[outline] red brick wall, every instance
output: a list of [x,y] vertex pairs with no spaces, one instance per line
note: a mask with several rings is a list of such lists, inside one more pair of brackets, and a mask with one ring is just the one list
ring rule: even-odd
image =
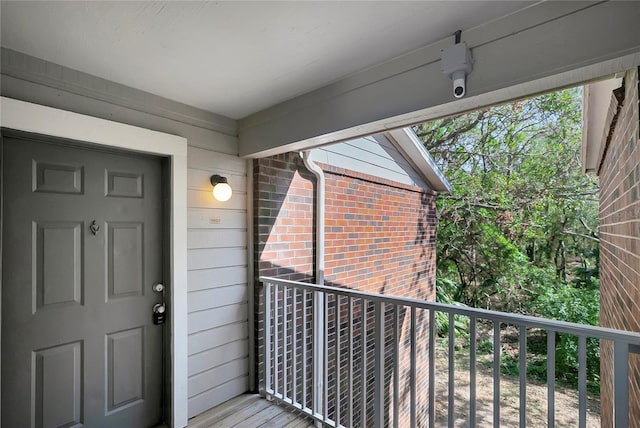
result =
[[[435,194],[422,189],[322,164],[325,175],[325,284],[372,292],[405,296],[431,300],[435,300],[435,243],[436,231]],[[263,275],[303,281],[314,281],[314,254],[315,230],[314,225],[315,177],[307,171],[296,152],[254,161],[254,213],[255,253],[257,262],[256,277]],[[418,354],[418,420],[425,420],[427,400],[427,352]],[[409,351],[401,346],[400,352],[401,386],[409,385]],[[402,345],[408,339],[410,322],[406,311],[401,310],[398,318]],[[356,335],[354,352],[359,360],[364,353],[370,360],[373,352],[372,341],[363,349],[362,336]],[[400,390],[402,399],[400,410],[402,426],[408,426],[409,408],[409,395]],[[423,319],[419,322],[418,340],[426,340],[428,325],[425,314],[417,314]],[[387,335],[392,335],[395,312],[387,307]],[[340,303],[341,330],[346,329],[346,300]],[[336,303],[331,300],[327,316],[330,322],[335,321]],[[331,333],[329,351],[330,371],[334,366],[332,348],[335,333]],[[256,325],[258,338],[264,337],[261,322],[257,316]],[[367,373],[369,395],[373,389],[373,373]],[[389,397],[393,397],[391,377],[385,379]],[[262,313],[264,302],[256,298],[257,312]],[[364,331],[373,326],[373,318],[368,316]],[[335,385],[335,377],[329,376],[330,391]],[[361,376],[357,371],[355,386],[359,388]],[[365,309],[354,307],[356,317]],[[364,326],[356,324],[353,331],[358,332]],[[368,371],[373,370],[373,362],[367,362]],[[341,351],[346,350],[343,333]],[[258,371],[262,374],[262,362],[258,362]],[[346,364],[346,355],[341,357],[342,364]],[[388,357],[387,366],[391,368],[392,360]],[[330,403],[334,403],[336,397],[330,396]],[[330,415],[336,408],[330,404]],[[342,395],[348,390],[343,384]],[[390,348],[384,355],[392,355]],[[257,347],[263,346],[260,338]],[[386,346],[393,346],[389,339]],[[346,406],[340,412],[346,414]]]
[[[369,292],[402,296],[435,301],[435,265],[437,220],[434,194],[423,189],[327,165],[321,165],[325,173],[326,210],[325,229],[325,280],[336,285]],[[399,324],[400,341],[399,350],[400,387],[399,426],[410,426],[410,396],[403,387],[410,385],[410,314],[401,309],[398,317],[391,308],[387,308],[386,337],[387,350],[386,354],[387,423],[391,424],[393,417],[389,418],[392,409],[393,381],[391,376],[393,364],[393,320],[397,317]],[[418,352],[416,362],[417,421],[420,426],[428,421],[428,352]],[[424,350],[428,337],[428,323],[426,312],[420,311],[416,337],[418,349]],[[374,377],[372,372],[369,377],[368,391],[372,390]],[[367,347],[368,359],[372,359],[373,347]],[[368,415],[373,410],[370,405]]]
[[254,205],[254,229],[256,233],[256,246],[257,274],[299,281],[307,281],[314,278],[314,189],[315,177],[307,171],[297,153],[287,153],[273,157],[256,160],[254,164],[254,184],[255,188]]
[[325,279],[330,282],[358,290],[431,300],[435,300],[435,249],[437,224],[435,202],[435,195],[422,189],[322,164],[325,175],[326,202]]
[[[301,165],[298,153],[288,153],[268,158],[255,160],[253,167],[254,190],[253,201],[253,210],[255,277],[255,284],[259,284],[258,277],[263,275],[298,281],[312,281],[314,273],[314,214],[313,209],[314,187],[314,177]],[[254,321],[255,337],[256,372],[258,385],[253,385],[253,389],[264,390],[265,363],[263,357],[265,327],[263,321],[265,302],[261,288],[257,285],[254,289],[254,309],[256,316]],[[303,363],[300,357],[297,370],[309,370],[310,361]],[[306,343],[310,343],[310,329]]]
[[[638,70],[631,70],[624,76],[625,96],[600,173],[600,249],[601,303],[600,324],[605,327],[640,332],[640,153],[638,81]],[[610,343],[603,343],[601,350],[601,411],[603,427],[613,427],[612,395],[612,347]],[[630,366],[630,427],[640,427],[640,356],[632,355]],[[617,105],[613,102],[612,109]]]

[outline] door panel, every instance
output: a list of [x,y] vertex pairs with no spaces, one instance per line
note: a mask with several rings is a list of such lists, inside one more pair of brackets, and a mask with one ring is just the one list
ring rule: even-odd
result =
[[33,163],[33,172],[34,176],[33,185],[33,191],[38,192],[64,193],[79,194],[83,194],[83,169],[81,165],[76,165],[65,163],[50,163],[34,160]]
[[82,342],[76,342],[35,351],[32,375],[35,382],[35,425],[44,427],[75,426],[81,426],[82,396],[81,392],[82,384]]
[[152,306],[163,298],[152,290],[153,283],[162,281],[162,249],[161,162],[158,158],[103,151],[42,141],[41,137],[3,136],[2,373],[2,425],[8,427],[47,427],[70,426],[106,427],[147,427],[162,422],[162,327],[152,324]]
[[107,375],[108,403],[107,410],[110,412],[128,404],[143,399],[143,328],[135,328],[108,335],[107,360]]
[[143,224],[134,222],[107,222],[106,227],[107,241],[107,271],[109,294],[109,299],[139,295],[143,295],[143,288],[142,288],[144,272],[143,247]]
[[82,222],[32,222],[32,237],[33,253],[31,262],[33,276],[32,281],[34,288],[35,303],[36,311],[53,305],[68,304],[82,304],[83,279],[82,272]]

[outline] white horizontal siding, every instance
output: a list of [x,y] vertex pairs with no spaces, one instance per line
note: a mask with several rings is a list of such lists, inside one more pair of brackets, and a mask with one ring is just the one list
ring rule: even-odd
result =
[[248,348],[249,344],[247,339],[228,343],[212,349],[191,356],[188,369],[189,375],[191,377],[234,360],[245,358],[248,353]]
[[222,384],[195,396],[189,398],[188,411],[189,417],[192,417],[204,412],[212,407],[229,400],[229,397],[235,397],[247,391],[248,387],[248,376],[246,375]]
[[193,312],[235,304],[240,304],[247,301],[247,288],[245,284],[234,285],[197,291],[188,293],[188,304],[191,311]]
[[188,249],[215,248],[241,247],[246,246],[247,238],[247,234],[245,230],[231,229],[192,229],[187,232]]
[[246,223],[247,219],[246,214],[246,210],[209,209],[207,208],[190,208],[187,215],[187,219],[190,230],[197,228],[228,229],[239,229],[246,230]]
[[242,321],[242,322],[230,324],[208,330],[195,333],[190,335],[190,339],[188,343],[188,351],[190,357],[198,353],[210,350],[235,340],[239,337],[241,338],[248,337],[248,321]]
[[246,261],[247,253],[246,248],[215,248],[211,249],[194,249],[188,250],[187,257],[187,265],[189,270],[203,269],[224,267],[246,265]]
[[240,284],[247,284],[247,270],[246,266],[234,266],[232,267],[228,267],[205,269],[194,271],[188,271],[189,292],[200,290],[229,285]]
[[239,210],[243,210],[246,205],[246,194],[239,192],[233,192],[232,198],[226,202],[219,202],[214,198],[210,185],[208,190],[195,190],[191,189],[187,190],[187,202],[189,207],[196,208],[230,209]]
[[187,155],[188,165],[189,169],[196,169],[210,171],[214,174],[224,175],[225,172],[246,175],[246,160],[233,156],[223,154],[212,150],[208,150],[196,147],[190,147]]
[[211,309],[188,313],[188,333],[191,334],[222,326],[228,324],[247,321],[248,319],[247,304],[235,304]]
[[211,385],[216,385],[216,386],[242,376],[237,376],[236,373],[248,374],[248,359],[243,358],[232,361],[190,377],[188,382],[189,386],[189,396],[191,397],[211,389]]
[[[247,263],[246,161],[200,146],[188,148],[187,202],[188,206],[187,256],[188,276],[188,374],[189,418],[196,415],[247,390],[249,369]],[[233,191],[233,197],[228,202],[219,202],[213,198],[210,177],[213,173],[226,176]]]
[[382,136],[376,136],[380,143],[371,137],[364,137],[311,150],[311,159],[315,161],[341,168],[394,181],[405,184],[427,188],[429,187],[395,146]]

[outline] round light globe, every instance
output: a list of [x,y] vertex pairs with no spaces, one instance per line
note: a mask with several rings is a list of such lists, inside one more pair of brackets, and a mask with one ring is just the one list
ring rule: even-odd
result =
[[228,183],[217,183],[213,189],[213,195],[215,199],[221,202],[227,201],[231,198],[232,194],[232,190]]

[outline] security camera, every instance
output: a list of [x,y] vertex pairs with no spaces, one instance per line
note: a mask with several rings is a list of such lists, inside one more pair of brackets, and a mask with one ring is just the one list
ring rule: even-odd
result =
[[466,93],[466,73],[463,71],[457,71],[452,74],[453,86],[453,93],[454,97],[459,98],[463,98]]
[[461,31],[455,32],[455,44],[443,50],[441,62],[442,68],[442,72],[450,78],[453,82],[453,94],[455,98],[461,98],[465,96],[466,92],[466,76],[472,72],[474,62],[469,49],[464,42],[460,42]]

